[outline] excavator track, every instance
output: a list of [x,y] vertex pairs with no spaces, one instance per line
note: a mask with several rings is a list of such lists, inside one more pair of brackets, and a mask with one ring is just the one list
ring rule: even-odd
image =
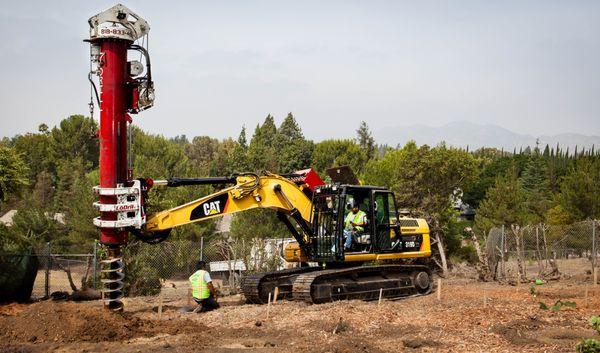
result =
[[340,300],[358,299],[363,300],[374,300],[379,298],[380,294],[384,298],[396,298],[429,294],[433,287],[432,275],[429,267],[418,265],[388,265],[386,266],[366,266],[338,269],[315,271],[298,275],[293,284],[293,299],[315,304]]
[[254,304],[267,304],[269,293],[274,293],[275,287],[279,288],[277,299],[292,299],[292,289],[294,281],[299,275],[319,270],[321,268],[315,267],[302,267],[269,272],[259,273],[247,276],[242,279],[241,288],[247,303]]

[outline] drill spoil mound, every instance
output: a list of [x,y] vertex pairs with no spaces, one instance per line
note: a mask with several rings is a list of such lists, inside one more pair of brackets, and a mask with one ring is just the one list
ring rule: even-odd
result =
[[83,342],[122,341],[137,337],[152,337],[158,334],[172,335],[197,332],[202,331],[205,327],[197,322],[186,320],[176,322],[141,319],[128,313],[111,313],[100,307],[68,302],[59,303],[48,301],[25,305],[4,306],[0,312],[0,341],[4,344],[29,342],[33,343],[54,342],[58,343],[75,342]]

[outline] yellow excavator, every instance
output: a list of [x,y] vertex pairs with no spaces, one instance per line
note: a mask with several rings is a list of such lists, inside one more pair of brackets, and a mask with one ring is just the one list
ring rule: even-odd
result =
[[[300,264],[295,268],[250,275],[242,278],[242,290],[249,303],[266,303],[269,295],[277,287],[278,299],[291,299],[314,303],[345,299],[357,299],[372,300],[380,297],[391,298],[427,294],[432,290],[431,272],[428,266],[417,264],[399,264],[401,260],[423,259],[431,255],[429,228],[424,219],[399,217],[393,192],[382,187],[361,185],[347,166],[327,170],[333,182],[326,185],[315,171],[308,169],[285,175],[245,173],[226,177],[194,178],[174,178],[166,180],[141,180],[145,198],[150,187],[158,186],[211,185],[231,185],[214,193],[177,207],[150,215],[140,228],[131,232],[146,242],[158,242],[164,240],[172,229],[179,226],[257,208],[267,208],[275,211],[295,240],[284,249],[284,258],[287,262]],[[349,225],[344,222],[350,204],[355,205],[365,214],[365,221],[360,232],[353,232],[351,248],[344,248],[344,229]]]
[[[430,269],[421,265],[400,265],[391,261],[425,258],[431,255],[428,225],[424,220],[398,217],[393,193],[381,187],[362,186],[348,169],[335,168],[329,173],[333,183],[326,185],[313,170],[305,170],[285,175],[244,173],[228,177],[162,180],[134,179],[128,156],[128,126],[132,116],[154,105],[154,86],[147,46],[134,44],[148,35],[150,26],[143,18],[120,4],[89,18],[90,70],[88,76],[100,110],[99,140],[100,144],[100,185],[94,188],[100,200],[93,205],[101,214],[92,221],[100,230],[100,240],[108,248],[108,258],[103,263],[105,305],[112,310],[122,310],[120,301],[124,278],[121,247],[127,240],[127,230],[148,242],[163,241],[171,229],[186,224],[256,208],[273,209],[297,242],[285,248],[285,260],[301,264],[298,268],[252,275],[245,278],[241,287],[249,302],[263,303],[277,286],[281,298],[293,298],[315,303],[339,299],[356,298],[394,297],[428,293],[432,285]],[[229,185],[212,194],[180,206],[147,217],[147,198],[150,187],[159,186],[207,185]],[[362,220],[359,227],[350,228],[345,220],[348,202],[358,206]],[[129,51],[137,51],[145,58],[144,62],[127,60]],[[99,79],[99,94],[93,79],[96,74]],[[350,244],[344,241],[345,232]],[[93,96],[90,105],[93,113]]]

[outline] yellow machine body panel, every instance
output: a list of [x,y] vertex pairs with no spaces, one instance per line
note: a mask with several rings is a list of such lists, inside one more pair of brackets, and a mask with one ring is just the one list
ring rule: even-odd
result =
[[[395,252],[369,253],[346,253],[344,257],[344,262],[364,262],[384,260],[413,259],[411,258],[423,258],[431,256],[431,247],[429,229],[427,222],[423,219],[409,219],[416,221],[418,226],[414,227],[404,226],[401,227],[401,233],[400,237],[405,236],[421,235],[422,239],[419,251]],[[302,250],[297,242],[291,242],[285,247],[283,256],[286,262],[309,262],[310,260]],[[392,232],[390,236],[393,240],[397,236]]]

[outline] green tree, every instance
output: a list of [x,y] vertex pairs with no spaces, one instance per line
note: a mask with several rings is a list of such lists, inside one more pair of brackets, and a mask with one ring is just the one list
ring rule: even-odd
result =
[[514,224],[523,224],[529,217],[525,202],[526,198],[526,194],[514,168],[512,168],[503,176],[498,176],[493,186],[488,191],[485,198],[478,209],[475,221],[475,226],[476,230],[485,234],[493,227],[502,225],[506,226],[510,226]]
[[54,197],[55,189],[53,185],[50,173],[44,170],[37,175],[37,179],[34,187],[31,194],[33,198],[43,205],[52,205]]
[[277,130],[272,116],[268,115],[262,125],[258,124],[256,128],[248,149],[248,157],[249,165],[248,167],[255,171],[266,170],[277,172],[277,159],[276,155],[275,142]]
[[587,158],[581,158],[576,165],[564,178],[561,184],[561,191],[558,197],[558,202],[561,207],[569,216],[568,218],[574,221],[593,219],[600,217],[600,161]]
[[97,201],[97,197],[93,191],[93,187],[99,184],[99,172],[96,170],[89,173],[80,175],[71,186],[71,192],[63,196],[63,202],[69,205],[62,208],[60,212],[64,213],[64,217],[66,224],[66,232],[67,238],[70,244],[76,244],[82,246],[85,250],[89,249],[89,244],[98,237],[98,229],[93,225],[92,221],[98,214],[96,210],[92,207],[93,202]]
[[[135,174],[142,177],[150,177],[156,179],[164,179],[172,177],[195,177],[199,172],[194,167],[186,155],[182,144],[167,139],[162,136],[149,134],[134,126],[132,130],[133,137],[132,152]],[[175,207],[199,198],[211,192],[213,188],[206,186],[191,186],[176,188],[166,188],[156,187],[152,188],[149,194],[149,213],[157,212]],[[214,229],[214,221],[206,221],[178,228],[172,232],[171,239],[197,239],[198,235],[203,235],[206,229]],[[211,172],[209,167],[206,173]]]
[[230,232],[235,239],[248,241],[254,238],[259,238],[263,239],[272,238],[279,238],[289,236],[289,231],[282,222],[277,219],[275,211],[267,209],[254,209],[248,211],[235,214],[232,221]]
[[548,170],[547,165],[536,147],[527,164],[522,174],[521,181],[525,195],[525,206],[531,216],[529,221],[534,223],[543,221],[547,212],[550,207],[550,203],[551,195],[548,176]]
[[355,173],[361,173],[366,159],[366,155],[359,145],[354,140],[336,140],[333,139],[321,141],[315,145],[312,158],[312,165],[317,172],[321,175],[325,175],[325,170],[331,167],[347,165],[351,167]]
[[97,136],[98,130],[96,122],[91,118],[80,115],[74,115],[62,120],[58,126],[52,129],[49,136],[49,151],[51,164],[57,168],[61,161],[79,159],[83,161],[86,172],[90,171],[98,166],[99,158],[99,148]]
[[6,202],[12,194],[18,195],[29,183],[27,176],[29,171],[28,168],[20,156],[14,148],[0,147],[0,201]]
[[131,131],[133,144],[132,142],[131,156],[134,162],[133,164],[135,173],[137,175],[159,179],[174,177],[178,177],[193,176],[193,169],[187,156],[186,155],[182,146],[159,135],[148,134],[137,127],[132,127]]
[[285,146],[280,144],[296,140],[304,139],[304,137],[301,129],[294,117],[291,111],[282,122],[277,132],[276,140],[281,139],[275,143],[277,143],[277,147],[281,148]]
[[190,144],[190,143],[186,135],[184,134],[180,135],[178,135],[170,139],[173,142],[185,148],[186,146]]
[[370,160],[365,169],[365,181],[369,184],[388,186],[395,193],[399,207],[411,209],[419,215],[426,218],[430,226],[431,233],[438,244],[438,249],[442,267],[446,272],[447,268],[445,242],[453,236],[449,231],[452,227],[448,226],[455,216],[453,211],[452,196],[455,191],[462,188],[470,183],[477,173],[477,163],[474,157],[468,152],[453,148],[449,148],[442,144],[434,148],[424,145],[418,148],[414,142],[409,142],[402,148],[388,153],[379,160]]
[[357,131],[358,142],[361,147],[364,151],[366,155],[367,161],[375,157],[375,153],[376,149],[375,140],[372,136],[372,134],[366,122],[365,121],[361,121],[360,125]]
[[231,167],[234,172],[243,172],[249,169],[248,156],[248,147],[247,143],[246,130],[244,125],[242,128],[238,137],[237,142],[234,148],[233,153],[232,159],[231,163],[232,163]]
[[62,211],[70,209],[73,206],[70,201],[76,193],[81,192],[75,186],[85,175],[84,161],[80,158],[73,159],[66,159],[58,162],[57,171],[57,182],[54,200],[54,209],[58,211]]
[[474,178],[470,184],[465,186],[463,197],[463,201],[476,208],[485,197],[486,193],[494,184],[498,176],[505,175],[513,163],[513,156],[502,156],[486,154],[475,152],[473,155],[475,156],[478,163],[478,169],[479,173],[477,178]]
[[24,198],[13,219],[13,224],[4,231],[3,237],[6,237],[3,242],[4,250],[13,251],[21,251],[43,242],[51,241],[58,246],[63,246],[69,243],[66,238],[66,227],[56,219],[50,205],[41,203],[30,194],[27,194]]
[[38,126],[38,132],[44,135],[48,135],[50,133],[48,125],[44,123],[43,123]]
[[237,142],[230,138],[222,141],[217,144],[217,147],[212,160],[210,164],[209,174],[217,176],[225,176],[230,175],[235,172],[234,165],[235,155],[234,155],[237,144]]
[[210,163],[214,160],[219,144],[219,140],[206,136],[195,136],[190,144],[178,145],[184,146],[184,150],[192,165],[196,170],[203,174],[209,174]]
[[13,138],[13,145],[16,151],[21,155],[29,170],[27,176],[31,185],[35,184],[38,174],[45,170],[50,170],[50,165],[53,161],[49,152],[50,138],[47,132],[35,134],[29,133],[23,135],[19,135]]
[[290,112],[277,130],[275,142],[275,146],[278,165],[278,171],[281,173],[287,173],[306,168],[310,166],[311,159],[314,146],[312,142],[306,140],[303,135],[302,130]]

